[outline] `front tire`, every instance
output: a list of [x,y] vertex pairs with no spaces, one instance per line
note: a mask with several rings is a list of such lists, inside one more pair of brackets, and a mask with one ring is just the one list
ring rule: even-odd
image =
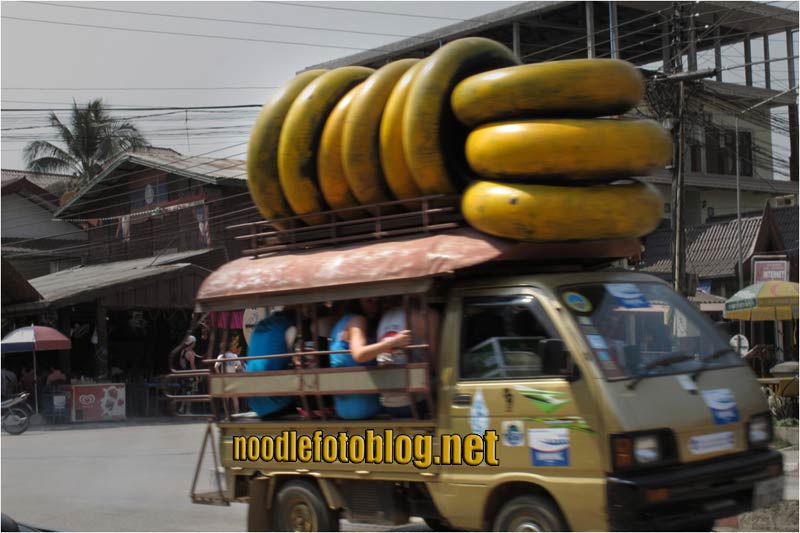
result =
[[29,409],[18,405],[19,406],[12,406],[3,421],[2,426],[9,434],[18,435],[26,431],[30,424],[31,413]]
[[559,510],[550,500],[536,496],[521,496],[513,499],[503,506],[493,525],[493,531],[499,532],[504,531],[541,531],[545,532],[566,531],[567,529],[565,522]]
[[317,532],[328,531],[339,532],[339,521],[338,514],[329,508],[316,486],[306,481],[297,480],[286,483],[279,491],[273,507],[275,531]]

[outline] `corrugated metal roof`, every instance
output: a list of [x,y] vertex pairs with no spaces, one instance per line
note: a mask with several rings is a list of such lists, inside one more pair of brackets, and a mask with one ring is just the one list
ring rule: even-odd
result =
[[124,175],[115,177],[114,172],[124,164],[129,163],[156,169],[169,173],[212,184],[217,185],[223,182],[232,183],[245,187],[247,178],[246,171],[246,164],[244,160],[233,159],[184,156],[174,150],[154,147],[146,147],[122,153],[109,163],[104,170],[78,191],[54,216],[61,216],[80,203],[81,198],[93,196],[95,186],[104,181],[113,181],[117,179],[124,179]]
[[311,66],[304,70],[317,69],[331,69],[349,65],[362,65],[377,61],[387,61],[420,49],[462,37],[475,35],[475,34],[529,15],[542,13],[575,3],[567,1],[538,1],[522,3],[477,17],[379,47],[374,49],[361,52],[338,59]]
[[212,249],[204,249],[163,255],[157,258],[151,257],[140,259],[77,267],[29,280],[30,284],[37,290],[48,303],[54,303],[85,292],[90,292],[128,282],[183,269],[191,265],[185,260],[208,253]]
[[[341,58],[310,66],[306,69],[331,69],[349,65],[361,65],[378,66],[388,61],[404,57],[418,57],[419,53],[461,37],[473,36],[506,26],[515,21],[531,24],[536,32],[536,25],[544,14],[558,10],[565,12],[564,16],[575,21],[574,29],[580,31],[583,20],[580,16],[576,17],[576,8],[583,2],[567,1],[526,2],[415,36]],[[714,17],[722,11],[726,12],[722,22],[723,44],[745,33],[773,34],[797,27],[797,12],[792,10],[757,2],[709,2],[693,3],[692,9],[699,27],[716,23]],[[618,3],[620,9],[635,10],[628,18],[620,17],[621,25],[629,23],[634,19],[641,19],[656,13],[664,13],[670,11],[671,3],[662,1],[628,1]],[[547,49],[555,49],[565,41],[563,33],[555,33],[550,41],[536,43]],[[699,50],[712,49],[713,41],[705,38],[700,44]],[[659,40],[651,41],[647,46],[655,51],[662,46]],[[651,58],[642,56],[637,60],[639,64],[649,62]],[[540,55],[535,55],[536,60],[548,59]],[[596,8],[599,23],[602,17]],[[734,34],[726,40],[726,33]],[[559,55],[564,51],[554,52],[554,56]],[[523,49],[525,36],[523,32]]]
[[[738,260],[738,226],[736,220],[731,219],[689,228],[687,232],[686,263],[686,271],[704,279],[736,276]],[[658,230],[646,238],[641,271],[654,273],[670,273],[672,264],[670,248],[671,230],[667,228]],[[752,254],[753,246],[761,224],[762,216],[742,217],[742,231],[743,255],[745,259]]]
[[184,174],[188,177],[206,181],[233,180],[246,180],[246,164],[245,160],[189,156],[184,156],[172,150],[155,148],[142,148],[126,155],[129,161],[142,164],[161,168],[179,174]]

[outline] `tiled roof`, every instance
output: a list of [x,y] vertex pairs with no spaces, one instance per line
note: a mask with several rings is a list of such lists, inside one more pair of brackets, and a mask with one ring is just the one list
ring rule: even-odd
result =
[[[738,259],[738,227],[736,219],[719,221],[689,228],[687,232],[686,269],[688,273],[694,274],[703,279],[728,277],[736,275]],[[645,238],[645,250],[641,267],[642,271],[656,273],[670,273],[672,265],[670,246],[671,236],[670,227],[660,229]],[[751,255],[754,242],[761,225],[762,216],[742,217],[742,238],[744,259]]]
[[800,217],[800,208],[796,205],[794,206],[777,207],[771,209],[773,218],[784,243],[784,249],[791,255],[798,255],[798,242],[800,238],[800,226],[798,222],[798,217]]
[[67,183],[71,178],[71,176],[62,174],[43,173],[39,173],[26,170],[2,169],[0,172],[3,187],[20,179],[25,178],[30,182],[44,189],[56,183]]

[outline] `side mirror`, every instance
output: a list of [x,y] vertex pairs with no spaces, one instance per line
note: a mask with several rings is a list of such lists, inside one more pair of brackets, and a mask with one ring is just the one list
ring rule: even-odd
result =
[[543,373],[547,375],[561,375],[566,376],[570,379],[577,379],[577,373],[574,371],[571,359],[565,348],[563,341],[559,339],[546,339],[539,342],[543,360]]

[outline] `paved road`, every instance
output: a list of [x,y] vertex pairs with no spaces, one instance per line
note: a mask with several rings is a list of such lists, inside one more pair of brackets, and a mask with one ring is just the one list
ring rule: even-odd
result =
[[[121,425],[95,425],[89,428],[48,430],[33,428],[19,436],[3,435],[0,441],[2,449],[2,494],[0,502],[3,512],[21,522],[59,529],[77,531],[246,531],[246,506],[242,504],[221,507],[191,504],[188,495],[205,425],[201,423],[182,424]],[[356,525],[343,521],[342,529],[346,531],[374,531],[376,527]],[[418,522],[397,528],[393,531],[429,531]],[[211,481],[210,469],[204,467],[201,481]]]
[[245,531],[246,506],[217,507],[194,505],[189,501],[188,493],[204,428],[204,424],[179,424],[175,425],[143,425],[45,431],[34,428],[19,436],[2,435],[2,511],[20,521],[67,530],[118,530],[145,531],[150,530]]
[[[201,423],[187,424],[99,425],[90,428],[46,430],[34,428],[19,436],[3,435],[0,441],[2,449],[2,494],[0,502],[3,512],[20,521],[63,530],[110,531],[244,531],[246,527],[246,506],[238,503],[226,508],[190,504],[188,493],[205,425]],[[786,471],[787,499],[797,499],[797,451],[786,452]],[[341,526],[343,531],[375,531],[376,527],[350,524],[344,521]],[[392,531],[427,531],[425,525],[416,520],[411,524],[397,528]],[[201,480],[210,481],[209,469],[205,467]],[[385,531],[390,528],[376,528]]]

